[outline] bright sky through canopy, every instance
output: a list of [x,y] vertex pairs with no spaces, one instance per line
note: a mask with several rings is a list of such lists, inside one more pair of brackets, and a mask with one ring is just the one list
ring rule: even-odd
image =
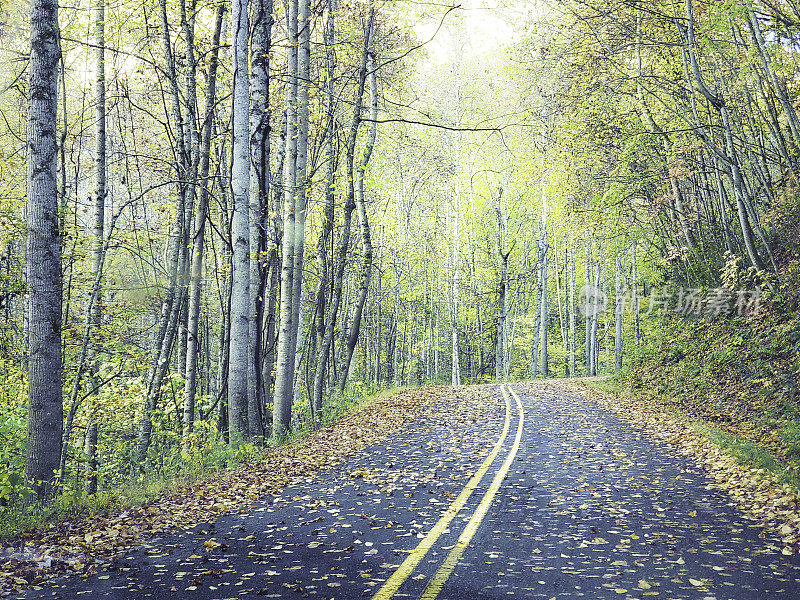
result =
[[[447,15],[442,26],[437,33],[445,9],[429,12],[429,17],[422,20],[413,28],[421,41],[434,39],[426,45],[429,57],[422,66],[422,71],[454,61],[454,52],[458,52],[460,58],[468,60],[493,52],[501,46],[510,43],[518,32],[514,32],[514,26],[524,23],[525,15],[533,8],[533,3],[520,3],[514,7],[513,3],[497,2],[493,0],[466,0],[457,4],[458,7]],[[460,44],[455,41],[461,39]]]

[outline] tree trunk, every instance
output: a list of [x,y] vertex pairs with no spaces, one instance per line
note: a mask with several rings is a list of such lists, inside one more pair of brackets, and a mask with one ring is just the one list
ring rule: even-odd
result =
[[231,430],[231,439],[248,438],[248,362],[250,318],[250,277],[249,202],[250,166],[249,145],[249,96],[248,41],[249,33],[248,0],[234,0],[232,16],[233,74],[232,122],[233,135],[231,181],[233,209],[231,239],[233,249],[229,379],[228,388],[229,425]]
[[618,253],[615,260],[615,298],[616,302],[615,307],[615,374],[621,372],[623,365],[623,312],[624,304],[622,296],[623,295],[622,276],[622,256]]
[[187,352],[183,406],[183,434],[184,438],[191,433],[195,418],[195,399],[197,384],[197,361],[199,353],[199,336],[203,257],[205,241],[205,224],[207,212],[209,191],[207,182],[210,170],[210,158],[213,127],[214,107],[216,100],[216,76],[221,33],[225,10],[225,4],[220,4],[217,9],[208,73],[206,97],[206,110],[203,125],[200,155],[199,178],[202,182],[191,242],[192,257],[191,259],[187,324]]
[[569,377],[570,373],[569,366],[569,347],[567,323],[567,311],[568,295],[566,290],[567,286],[566,282],[568,261],[567,248],[565,243],[564,266],[563,274],[564,276],[564,294],[563,298],[564,302],[563,309],[561,304],[562,298],[561,288],[562,272],[558,267],[558,258],[554,243],[553,261],[556,267],[556,298],[560,331],[562,338],[562,343],[564,350],[564,365],[565,377]]
[[161,34],[166,63],[166,72],[171,100],[170,109],[175,139],[176,152],[175,161],[178,173],[175,224],[168,243],[169,253],[167,272],[169,279],[162,304],[153,346],[153,361],[148,378],[148,383],[136,446],[136,460],[142,466],[147,455],[152,429],[152,414],[155,410],[163,382],[166,376],[182,303],[184,287],[179,280],[185,271],[187,239],[185,230],[188,166],[190,161],[185,138],[185,125],[181,108],[181,100],[171,39],[166,0],[159,0]]
[[[107,183],[106,178],[107,164],[105,56],[105,0],[97,0],[95,7],[95,53],[96,69],[95,92],[95,201],[92,235],[93,239],[91,272],[93,280],[97,278],[102,268],[104,243],[105,203],[107,191]],[[86,492],[89,496],[97,492],[97,444],[98,432],[97,415],[98,411],[97,398],[99,387],[99,357],[101,350],[99,341],[95,335],[90,362],[90,385],[91,385],[87,431],[85,442],[85,451],[87,462]],[[96,333],[101,323],[102,313],[101,291],[91,309],[92,330]]]
[[282,254],[280,298],[280,314],[273,409],[272,439],[282,439],[288,432],[291,420],[292,389],[296,330],[293,329],[293,290],[296,214],[295,207],[297,191],[297,168],[298,68],[298,0],[292,0],[288,3],[287,16],[287,27],[289,47],[287,61],[286,112],[286,146],[284,162],[283,183],[284,192]]
[[453,234],[453,249],[452,304],[451,318],[452,324],[451,332],[452,352],[451,362],[452,366],[451,375],[451,385],[456,386],[461,386],[461,375],[459,333],[460,297],[461,270],[460,265],[460,183],[456,178],[456,204],[454,213]]
[[510,252],[506,249],[507,227],[507,215],[503,209],[503,189],[500,187],[497,204],[495,208],[496,216],[496,247],[499,275],[499,282],[497,327],[495,357],[495,380],[499,382],[505,380],[508,374],[506,367],[506,356],[508,300],[508,259]]
[[270,81],[270,59],[273,19],[272,14],[273,0],[255,0],[253,15],[251,50],[250,108],[250,242],[251,246],[250,275],[251,280],[248,373],[248,432],[252,439],[263,439],[265,434],[262,409],[266,404],[263,376],[264,349],[263,336],[265,297],[269,266],[267,244],[270,223],[269,208],[271,189],[270,154],[270,123],[271,113],[269,103]]
[[[378,105],[377,78],[374,53],[368,49],[366,66],[370,87],[370,125],[368,129],[368,135],[356,175],[356,204],[360,228],[362,247],[360,287],[356,302],[345,349],[345,355],[342,362],[338,385],[340,393],[344,391],[352,357],[359,335],[363,310],[369,289],[372,266],[373,248],[371,240],[371,233],[366,208],[364,193],[364,180],[366,169],[370,159],[376,138],[376,125]],[[372,38],[372,24],[368,27]],[[371,12],[371,23],[373,17]]]
[[292,282],[292,321],[291,325],[294,344],[292,351],[291,380],[293,390],[295,390],[299,363],[297,358],[298,350],[301,346],[302,295],[303,283],[305,236],[307,205],[311,190],[311,183],[308,177],[308,147],[310,120],[309,102],[310,86],[310,41],[311,15],[310,0],[300,0],[298,11],[298,83],[297,96],[298,100],[297,137],[297,191],[295,209],[294,272]]
[[536,288],[535,319],[532,334],[530,376],[533,380],[538,376],[539,370],[539,349],[540,345],[541,309],[543,290],[543,280],[542,265],[544,261],[544,248],[541,235],[538,246],[538,252],[536,270]]
[[598,363],[599,351],[597,335],[598,331],[598,324],[600,308],[599,302],[599,298],[601,266],[598,260],[595,265],[594,280],[595,293],[593,297],[593,304],[591,312],[590,345],[590,376],[594,376],[598,375]]
[[634,325],[634,335],[636,344],[639,345],[640,341],[639,301],[638,286],[637,248],[637,243],[634,239],[632,250],[632,279],[633,301]]
[[569,338],[570,342],[569,349],[569,365],[570,373],[573,377],[577,375],[576,368],[576,331],[575,294],[575,269],[576,265],[574,248],[570,247],[570,256],[569,267],[570,271],[569,290]]
[[[770,56],[763,37],[760,24],[753,8],[751,0],[746,0],[748,25],[768,80],[784,111],[795,146],[800,149],[800,122],[785,84],[779,80],[773,68]],[[797,166],[796,162],[791,165],[797,171]]]
[[685,0],[685,6],[687,22],[687,47],[695,85],[698,90],[719,113],[722,120],[723,132],[734,191],[743,239],[751,264],[758,269],[763,269],[764,265],[756,248],[751,225],[747,212],[744,185],[734,144],[728,112],[724,98],[711,91],[706,84],[696,57],[694,31],[694,9],[691,0]]
[[592,370],[591,324],[591,308],[589,305],[589,288],[593,285],[592,281],[591,248],[589,238],[589,233],[587,230],[587,239],[585,243],[585,278],[584,291],[585,293],[581,299],[583,302],[585,322],[585,363],[587,374],[591,376]]
[[540,372],[545,377],[549,376],[548,335],[549,318],[548,309],[548,248],[546,196],[543,189],[542,237],[542,246],[541,253],[542,257],[541,268],[541,301],[540,310],[541,314],[540,321],[540,349],[541,353],[540,366]]
[[[331,277],[328,254],[334,220],[336,168],[337,158],[334,148],[335,106],[334,97],[335,56],[334,52],[336,0],[327,0],[327,18],[324,31],[324,40],[326,56],[325,107],[326,111],[325,144],[326,173],[325,178],[325,201],[320,234],[317,247],[317,259],[319,274],[319,283],[316,295],[314,324],[317,350],[320,351],[324,342],[326,326],[327,295]],[[312,391],[310,406],[313,417],[321,410],[322,394],[317,397]],[[315,364],[315,379],[320,357],[320,353]]]
[[[332,349],[336,318],[341,301],[345,266],[349,241],[352,214],[356,207],[354,178],[349,175],[347,197],[343,216],[344,222],[335,258],[336,270],[333,277],[333,287],[329,309],[325,318],[325,334],[319,352],[314,384],[314,403],[319,411],[322,406],[322,397],[324,389],[325,374],[329,357],[333,354]],[[361,112],[363,104],[363,94],[367,77],[367,56],[371,45],[375,11],[371,11],[365,31],[360,69],[355,94],[355,103],[346,151],[347,173],[352,175],[357,135],[361,120]]]
[[28,232],[26,258],[28,297],[28,422],[25,470],[28,483],[38,501],[46,498],[54,491],[54,474],[59,466],[62,437],[62,364],[61,333],[62,286],[57,184],[57,103],[58,63],[60,54],[57,0],[32,0],[30,18],[29,98],[27,132],[28,158],[27,183],[27,220]]

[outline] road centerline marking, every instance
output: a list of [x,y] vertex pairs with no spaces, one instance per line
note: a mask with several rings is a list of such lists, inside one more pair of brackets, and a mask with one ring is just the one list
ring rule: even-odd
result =
[[[508,389],[514,398],[519,411],[519,418],[517,430],[513,446],[506,459],[498,471],[476,510],[455,545],[451,550],[440,567],[423,592],[420,600],[434,600],[456,567],[458,562],[484,518],[494,498],[510,468],[520,447],[524,421],[524,411],[518,395],[508,385]],[[507,402],[506,391],[501,389]]]
[[501,434],[493,449],[453,502],[448,507],[435,525],[423,539],[409,554],[403,562],[372,598],[372,600],[389,600],[408,577],[438,539],[453,519],[460,512],[491,466],[508,436],[511,423],[511,406],[508,396],[501,385],[506,410],[504,426]]

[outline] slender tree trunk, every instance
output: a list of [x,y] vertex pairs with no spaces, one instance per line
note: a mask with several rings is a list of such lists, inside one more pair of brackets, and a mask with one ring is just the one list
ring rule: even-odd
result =
[[[105,55],[105,0],[97,0],[95,6],[95,56],[96,70],[95,93],[95,194],[91,275],[93,280],[97,278],[102,268],[104,243],[105,203],[107,188],[106,174],[107,166]],[[97,447],[98,429],[97,416],[98,412],[97,399],[100,384],[98,374],[99,369],[100,343],[96,336],[102,317],[102,303],[98,297],[91,310],[92,328],[95,334],[90,361],[90,385],[91,385],[87,431],[85,442],[85,451],[87,462],[86,493],[90,495],[97,492]]]
[[28,232],[26,258],[28,297],[28,423],[25,470],[28,483],[38,501],[46,498],[54,490],[54,474],[59,467],[62,437],[62,360],[61,337],[62,285],[57,185],[57,93],[59,52],[58,0],[32,0],[30,18],[29,98],[27,130],[28,163],[27,178],[27,218]]
[[207,213],[209,191],[207,182],[210,170],[211,143],[213,128],[214,107],[216,99],[216,76],[221,33],[225,10],[225,5],[221,3],[217,8],[216,19],[208,70],[205,117],[203,124],[200,154],[199,177],[201,184],[199,200],[195,216],[191,246],[192,254],[190,272],[187,324],[187,351],[183,405],[183,432],[184,438],[191,433],[195,418],[195,400],[197,385],[197,362],[200,351],[199,338],[203,259],[205,240],[205,224]]
[[548,303],[548,253],[547,216],[546,196],[543,189],[542,237],[542,258],[541,271],[542,275],[541,300],[540,310],[541,314],[540,323],[540,340],[541,358],[540,371],[544,377],[549,376],[548,335],[549,322]]
[[592,317],[588,297],[589,288],[593,285],[592,279],[591,248],[589,238],[589,232],[587,232],[587,239],[585,245],[585,278],[584,291],[587,292],[582,299],[584,303],[585,329],[585,362],[587,374],[591,376],[593,363],[592,358],[591,333],[591,321]]
[[[594,294],[593,301],[593,305],[591,313],[590,344],[590,376],[594,376],[598,375],[598,363],[599,351],[597,334],[600,309],[599,300],[599,292]],[[596,290],[600,290],[601,281],[600,280],[601,266],[598,260],[595,265],[594,280],[594,286]]]
[[734,145],[728,111],[724,98],[711,91],[706,84],[696,57],[694,31],[694,9],[691,0],[685,0],[685,4],[687,23],[687,48],[695,84],[698,90],[719,113],[722,121],[723,131],[731,175],[743,239],[751,265],[762,270],[764,266],[755,244],[752,228],[746,206],[746,191]]
[[[451,356],[452,369],[451,378],[451,382],[453,386],[461,386],[460,346],[459,339],[460,293],[461,274],[460,261],[460,249],[459,245],[460,235],[460,194],[456,192],[456,198],[457,204],[454,212],[453,235],[453,266],[452,289],[452,299]],[[457,180],[456,185],[460,185]]]
[[532,336],[531,360],[530,371],[530,376],[533,380],[538,376],[539,370],[539,357],[541,318],[541,309],[543,290],[543,280],[542,265],[544,261],[544,248],[541,234],[538,246],[538,251],[536,271],[536,289],[535,318]]
[[573,377],[577,375],[576,368],[576,332],[575,293],[575,276],[576,264],[574,248],[570,247],[570,256],[569,267],[570,271],[569,290],[569,338],[570,342],[569,359],[569,365],[570,373]]
[[373,248],[371,240],[371,232],[368,219],[364,194],[364,180],[366,169],[370,159],[376,138],[376,125],[378,105],[377,78],[375,63],[375,57],[369,49],[366,64],[370,88],[370,125],[368,129],[368,135],[356,175],[356,203],[361,235],[362,249],[362,257],[360,287],[354,310],[338,384],[340,393],[344,391],[354,349],[359,335],[363,310],[369,289],[372,266]]
[[[755,13],[751,0],[746,0],[748,25],[768,80],[784,111],[795,146],[800,150],[800,122],[785,84],[779,80],[772,65],[770,55],[765,43],[758,18]],[[792,166],[797,170],[797,166],[795,162]]]
[[[267,320],[265,346],[265,359],[263,369],[266,390],[271,394],[269,398],[274,399],[277,376],[278,341],[279,319],[280,297],[283,275],[282,267],[283,225],[279,210],[283,203],[284,194],[283,185],[272,185],[272,204],[274,208],[270,224],[271,238],[269,297],[269,307],[265,316]],[[288,123],[288,108],[284,112],[281,128],[281,134],[277,144],[276,157],[273,174],[275,178],[283,174],[285,168],[287,147],[286,138]],[[265,399],[264,414],[270,422],[269,433],[272,428],[271,422],[274,411],[274,404],[272,413],[268,413]]]
[[270,150],[270,123],[271,113],[269,104],[270,82],[270,59],[273,18],[273,0],[254,0],[251,48],[250,113],[250,243],[251,247],[250,266],[250,277],[251,281],[248,376],[248,424],[249,434],[252,439],[263,439],[265,434],[262,409],[266,404],[263,376],[264,349],[263,332],[266,287],[269,266],[267,244],[270,225],[269,206],[271,191]]
[[307,334],[303,317],[304,308],[305,302],[303,297],[303,293],[305,286],[305,281],[302,281],[301,289],[298,295],[297,311],[299,312],[298,325],[296,332],[295,359],[293,370],[295,374],[295,381],[293,389],[293,403],[299,402],[299,394],[301,386],[299,375],[301,367],[302,359],[307,339]]
[[186,174],[184,178],[185,201],[183,235],[181,246],[180,277],[180,292],[181,300],[179,312],[179,341],[176,362],[179,373],[186,373],[188,341],[188,286],[191,276],[190,239],[193,229],[192,224],[196,195],[197,175],[199,163],[199,136],[197,110],[197,97],[195,43],[194,39],[195,29],[196,1],[190,0],[192,4],[187,9],[186,0],[180,0],[180,17],[185,43],[185,70],[184,74],[185,88],[186,120],[184,134],[186,138],[186,151],[183,169]]
[[[325,334],[320,348],[314,385],[314,404],[320,409],[322,405],[322,398],[326,368],[329,357],[333,354],[332,349],[336,318],[341,301],[345,264],[350,234],[351,218],[356,206],[354,177],[348,176],[347,198],[344,210],[344,222],[336,255],[336,269],[333,279],[333,288],[328,312],[325,318]],[[361,121],[361,114],[363,103],[363,94],[367,78],[367,57],[371,45],[375,11],[371,11],[365,29],[362,57],[356,89],[354,112],[346,147],[347,174],[353,174],[355,147],[358,131]]]
[[291,410],[291,403],[297,392],[296,383],[300,365],[299,353],[302,347],[302,294],[304,287],[303,271],[304,267],[305,229],[308,199],[310,194],[310,181],[308,177],[309,100],[310,72],[310,0],[300,0],[298,5],[297,32],[298,41],[297,74],[297,138],[295,215],[292,290],[291,321],[290,328],[292,339],[288,378],[290,385],[288,402]]
[[398,340],[401,312],[400,289],[400,274],[399,259],[395,257],[395,266],[394,270],[395,274],[394,299],[393,331],[392,338],[392,358],[391,362],[392,368],[392,376],[390,380],[395,387],[400,386],[399,373],[399,353],[397,340]]
[[281,281],[280,294],[280,314],[273,409],[272,438],[281,439],[288,432],[291,420],[291,410],[294,358],[296,330],[293,329],[293,288],[294,266],[297,186],[298,114],[298,47],[299,43],[298,30],[298,0],[292,0],[288,3],[287,16],[287,27],[289,47],[287,61],[286,110],[286,146],[283,179],[284,196]]
[[185,270],[187,241],[185,229],[188,169],[190,160],[185,137],[186,128],[181,107],[181,97],[171,39],[166,0],[159,0],[161,36],[165,54],[167,80],[171,97],[170,110],[175,138],[175,160],[179,182],[177,188],[175,224],[168,243],[169,253],[167,272],[169,279],[162,305],[154,342],[153,361],[148,378],[148,385],[136,445],[136,460],[142,466],[146,458],[152,431],[152,414],[155,410],[163,382],[166,376],[182,303],[184,287],[182,281]]
[[634,333],[636,345],[639,345],[640,341],[640,330],[639,311],[640,307],[639,303],[638,284],[637,248],[637,243],[634,239],[632,250],[632,278],[633,300],[634,326]]
[[498,200],[495,209],[497,221],[496,226],[496,249],[500,279],[499,283],[496,344],[495,353],[496,360],[495,381],[502,381],[507,377],[506,362],[507,323],[508,305],[508,259],[510,252],[506,249],[507,226],[507,215],[503,209],[503,188],[499,192]]
[[[381,362],[382,340],[383,327],[382,326],[382,278],[383,268],[382,251],[378,257],[377,276],[375,283],[376,312],[375,319],[375,332],[373,337],[375,341],[375,352],[373,364],[374,372],[374,376],[373,380],[376,385],[380,385],[381,377]],[[379,237],[383,238],[383,234]]]
[[564,352],[564,365],[565,377],[569,377],[570,373],[569,366],[569,348],[567,322],[567,311],[568,295],[566,289],[567,267],[568,263],[567,248],[565,244],[564,265],[564,303],[563,310],[561,303],[562,296],[561,289],[561,277],[562,273],[558,266],[558,259],[554,242],[553,260],[556,267],[556,296],[559,324]]
[[622,296],[623,295],[622,276],[622,256],[618,253],[615,260],[615,298],[616,302],[615,311],[615,373],[619,373],[622,369],[623,365],[623,312],[624,304]]
[[[334,97],[335,56],[334,52],[336,0],[327,0],[327,18],[324,31],[324,40],[326,56],[326,71],[325,94],[326,110],[325,149],[326,170],[325,183],[325,201],[320,235],[317,247],[317,260],[320,279],[316,295],[314,324],[315,328],[316,344],[319,354],[316,359],[315,370],[315,381],[317,371],[321,366],[324,373],[325,365],[320,365],[321,351],[325,338],[327,296],[330,280],[328,253],[333,228],[335,204],[336,156],[334,149],[335,106]],[[310,406],[313,417],[321,410],[322,395],[312,394]]]
[[233,134],[231,181],[233,210],[231,235],[232,239],[233,255],[230,349],[228,392],[229,424],[232,437],[248,438],[248,362],[250,319],[250,274],[249,203],[250,166],[249,143],[249,96],[248,41],[249,33],[248,0],[235,0],[233,4],[232,25],[233,63],[233,104],[232,108]]

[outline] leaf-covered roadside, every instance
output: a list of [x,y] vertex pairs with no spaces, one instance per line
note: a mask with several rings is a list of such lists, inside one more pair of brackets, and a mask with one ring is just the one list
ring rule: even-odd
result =
[[630,367],[623,378],[615,382],[622,393],[651,401],[660,401],[734,435],[742,437],[767,448],[781,460],[796,477],[800,477],[800,405],[798,401],[798,377],[800,373],[800,317],[797,273],[800,269],[793,260],[787,270],[790,276],[781,289],[766,294],[764,305],[758,314],[727,319],[687,319],[677,315],[664,315],[648,324],[653,330],[632,355]]
[[11,591],[33,585],[52,575],[70,573],[92,574],[97,559],[109,556],[149,538],[187,527],[194,523],[211,521],[225,511],[247,508],[263,496],[276,493],[297,478],[337,464],[354,452],[381,440],[417,419],[433,415],[438,409],[435,401],[447,392],[457,397],[468,391],[442,387],[429,387],[405,391],[375,401],[357,412],[294,442],[267,450],[263,459],[217,475],[212,479],[189,486],[150,504],[129,509],[122,512],[58,523],[47,529],[28,532],[20,538],[4,545],[0,567],[0,595],[8,595]]
[[580,382],[566,381],[548,384],[558,389],[580,394],[606,408],[643,430],[652,437],[675,447],[678,452],[695,460],[715,482],[716,486],[726,491],[735,505],[756,525],[775,532],[784,544],[779,550],[786,555],[796,554],[800,549],[800,515],[798,508],[800,497],[796,488],[779,482],[774,474],[764,469],[751,468],[742,464],[697,430],[694,423],[683,415],[665,407],[653,398],[645,401],[640,398],[634,401],[618,395],[599,391]]

